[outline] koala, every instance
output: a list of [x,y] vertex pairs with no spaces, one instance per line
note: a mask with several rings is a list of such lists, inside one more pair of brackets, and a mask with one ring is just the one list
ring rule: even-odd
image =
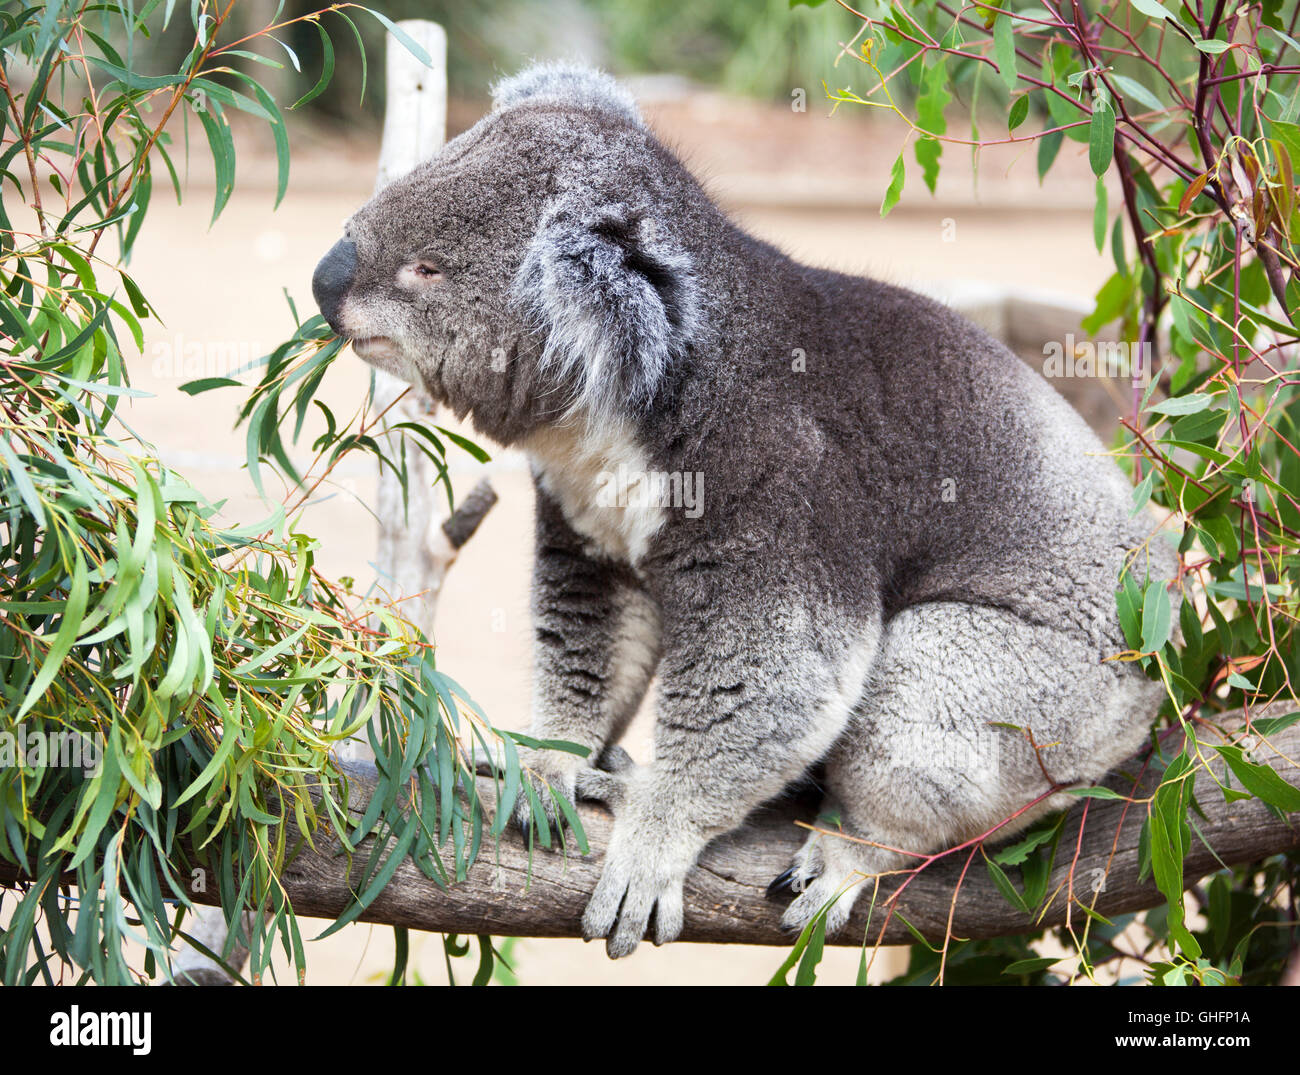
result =
[[[704,846],[817,767],[825,806],[849,838],[813,833],[778,883],[793,895],[782,921],[797,931],[823,912],[828,934],[847,923],[861,881],[996,827],[1004,835],[1071,801],[1060,787],[1095,781],[1143,743],[1162,692],[1133,662],[1110,659],[1127,648],[1114,597],[1123,570],[1142,583],[1173,578],[1177,560],[1149,517],[1132,514],[1129,482],[1074,409],[1003,345],[944,305],[884,282],[803,265],[739,229],[646,125],[631,95],[607,75],[571,65],[537,65],[497,85],[490,114],[360,209],[316,270],[312,291],[325,319],[365,361],[417,384],[489,438],[527,454],[536,487],[533,736],[577,742],[590,754],[525,751],[530,778],[563,794],[604,798],[614,809],[613,833],[581,926],[587,939],[604,938],[611,957],[627,956],[648,933],[660,945],[683,930],[683,883]],[[657,674],[654,760],[627,768],[608,761]],[[531,819],[525,795],[514,809],[520,825],[559,825],[546,794],[547,817]]]

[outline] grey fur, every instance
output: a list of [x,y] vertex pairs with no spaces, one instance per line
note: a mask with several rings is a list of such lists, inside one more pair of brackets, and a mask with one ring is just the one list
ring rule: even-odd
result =
[[[529,328],[544,342],[539,370],[574,388],[565,410],[606,425],[622,408],[637,410],[651,402],[671,362],[682,355],[697,331],[699,312],[691,259],[686,253],[659,240],[660,230],[649,210],[618,203],[601,205],[593,212],[578,194],[549,207],[528,247],[512,287],[516,300],[533,317]],[[628,271],[629,260],[636,258],[636,271]]]
[[564,62],[550,62],[536,64],[513,76],[501,80],[493,88],[493,106],[498,112],[527,101],[533,103],[545,102],[568,107],[599,108],[615,114],[638,125],[642,125],[643,121],[632,94],[607,75],[583,66]]
[[[1130,517],[1128,484],[1078,414],[1003,346],[947,308],[895,286],[800,265],[732,225],[605,76],[542,68],[505,82],[493,112],[414,173],[384,190],[348,222],[358,267],[345,293],[323,296],[339,331],[354,338],[369,360],[412,377],[491,437],[529,452],[537,484],[535,735],[575,740],[607,758],[656,672],[660,681],[654,762],[609,773],[562,752],[528,753],[527,764],[566,795],[593,791],[613,802],[618,820],[583,927],[616,957],[634,950],[653,918],[655,943],[672,940],[681,928],[683,880],[705,844],[824,760],[828,807],[859,840],[813,836],[797,860],[787,924],[797,930],[858,876],[904,867],[909,857],[979,834],[1058,783],[1094,781],[1142,742],[1161,692],[1131,663],[1104,660],[1126,647],[1115,613],[1115,582],[1126,560],[1139,578],[1170,578],[1176,562],[1146,516]],[[603,482],[622,465],[642,495],[655,475],[703,475],[703,513],[640,495],[611,504]],[[827,916],[831,930],[845,922],[859,884],[841,895]],[[1059,794],[1018,818],[1020,826],[1061,803]],[[417,259],[441,268],[442,276],[412,276]]]

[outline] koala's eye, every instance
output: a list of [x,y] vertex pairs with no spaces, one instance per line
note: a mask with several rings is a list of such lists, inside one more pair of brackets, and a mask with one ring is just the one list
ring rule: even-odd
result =
[[398,276],[399,283],[409,289],[420,289],[439,283],[443,280],[444,275],[440,268],[433,262],[421,259],[404,265],[399,271]]

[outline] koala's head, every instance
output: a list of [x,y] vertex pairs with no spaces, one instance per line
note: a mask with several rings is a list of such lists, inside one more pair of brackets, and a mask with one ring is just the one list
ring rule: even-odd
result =
[[313,279],[313,294],[328,323],[368,362],[419,385],[504,443],[576,413],[598,420],[649,407],[670,368],[689,351],[701,326],[700,288],[686,236],[694,236],[709,205],[687,172],[648,132],[630,96],[607,76],[581,68],[544,64],[497,85],[492,113],[417,169],[380,192],[345,224],[345,235],[320,262]]

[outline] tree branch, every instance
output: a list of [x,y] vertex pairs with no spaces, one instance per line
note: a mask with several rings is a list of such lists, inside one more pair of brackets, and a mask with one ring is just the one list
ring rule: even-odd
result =
[[[1106,916],[1150,908],[1163,901],[1152,879],[1138,882],[1138,844],[1146,803],[1093,800],[1080,838],[1083,802],[1068,813],[1048,890],[1052,895],[1046,912],[1037,919],[1010,906],[978,863],[965,877],[954,907],[953,892],[966,855],[954,855],[927,868],[908,885],[882,937],[885,944],[913,941],[903,917],[934,943],[942,942],[950,916],[953,937],[980,938],[1028,932],[1065,922],[1068,890]],[[497,848],[486,847],[464,881],[443,891],[410,861],[402,863],[388,886],[362,916],[364,920],[440,932],[547,937],[578,937],[582,910],[598,879],[613,820],[604,807],[583,803],[578,808],[593,853],[587,857],[535,848],[531,857],[512,827]],[[784,945],[793,940],[778,924],[783,905],[765,895],[768,883],[785,869],[804,838],[815,815],[815,803],[794,798],[758,810],[739,831],[712,842],[687,880],[684,941]],[[1204,815],[1196,820],[1205,842],[1196,837],[1183,866],[1188,887],[1212,871],[1300,847],[1300,814],[1283,820],[1257,799],[1227,803],[1209,772],[1197,773],[1196,796]],[[298,914],[336,918],[351,902],[343,858],[306,849],[286,869],[282,878]],[[860,944],[865,932],[874,941],[885,918],[888,896],[904,878],[883,879],[869,928],[870,890],[859,899],[850,926],[829,943]],[[1255,750],[1258,762],[1271,764],[1288,782],[1300,787],[1300,725],[1293,726]],[[1120,794],[1142,800],[1153,792],[1159,778],[1147,776],[1134,793],[1132,778],[1113,774],[1105,783]],[[352,779],[353,808],[364,809],[374,778],[358,768]],[[484,802],[494,801],[491,779],[479,779]],[[1225,774],[1216,755],[1210,763],[1219,781]],[[1018,884],[1016,868],[1006,870]]]
[[[949,925],[954,938],[982,938],[1032,932],[1064,923],[1069,893],[1107,917],[1157,906],[1163,900],[1151,878],[1138,882],[1138,841],[1147,803],[1091,799],[1081,837],[1082,802],[1067,814],[1047,892],[1051,894],[1046,911],[1031,916],[1010,905],[977,862],[967,873],[954,904],[953,893],[969,854],[951,855],[926,868],[908,884],[880,939],[887,945],[912,942],[904,918],[930,941],[941,944]],[[611,815],[600,805],[584,803],[578,809],[593,852],[587,856],[535,848],[531,856],[512,826],[496,848],[488,841],[465,880],[443,889],[408,860],[399,864],[390,883],[360,917],[365,921],[438,932],[536,937],[577,937],[583,908],[598,879],[612,824]],[[816,802],[794,797],[757,810],[740,829],[711,843],[687,879],[684,941],[788,945],[793,938],[779,926],[783,904],[766,896],[767,884],[787,867],[816,815]],[[1300,814],[1281,819],[1257,799],[1226,803],[1217,783],[1203,768],[1196,775],[1199,832],[1183,864],[1187,887],[1216,870],[1300,848]],[[317,833],[318,852],[305,846],[280,877],[298,915],[335,919],[353,900],[344,859]],[[907,878],[882,879],[873,914],[870,890],[860,897],[848,928],[827,943],[861,944],[865,934],[874,943],[887,916],[889,895]],[[1300,725],[1294,725],[1253,750],[1257,761],[1273,766],[1286,781],[1300,787]],[[375,784],[372,766],[350,766],[350,808],[362,813]],[[1132,777],[1116,773],[1104,782],[1119,794],[1140,801],[1153,792],[1159,778],[1148,774],[1134,791]],[[494,802],[493,780],[481,776],[478,787],[485,803]],[[0,884],[21,880],[11,865],[0,861]],[[216,902],[219,893],[214,887],[193,897],[198,902]],[[1209,750],[1214,776],[1224,780],[1223,763]],[[369,856],[365,844],[353,860],[356,872]],[[1006,867],[1009,877],[1019,885],[1018,869]]]

